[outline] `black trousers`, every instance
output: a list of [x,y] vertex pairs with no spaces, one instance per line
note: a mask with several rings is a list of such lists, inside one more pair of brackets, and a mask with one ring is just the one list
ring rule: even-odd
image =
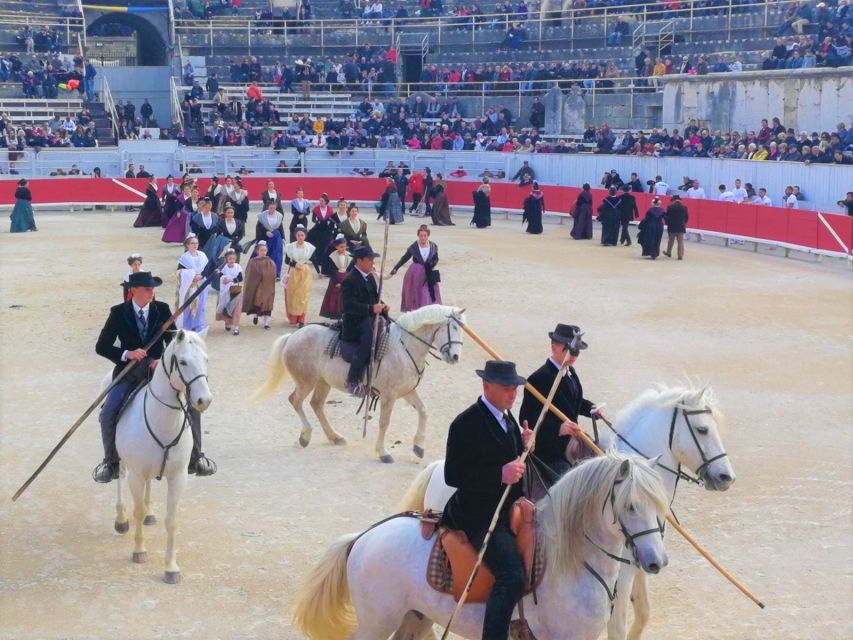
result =
[[[516,540],[506,524],[499,521],[490,540],[484,556],[484,562],[495,577],[495,583],[486,604],[481,640],[507,640],[513,611],[523,591],[525,578],[524,566],[516,547]],[[476,548],[482,547],[482,540],[472,540]]]
[[368,317],[363,320],[359,328],[359,339],[358,348],[355,355],[352,360],[347,378],[347,383],[356,383],[360,381],[370,358],[371,352],[371,344],[373,336],[373,317]]
[[412,204],[410,212],[414,212],[417,208],[422,198],[422,194],[414,192],[412,194]]
[[621,224],[621,233],[619,241],[620,245],[624,243],[628,245],[632,244],[631,238],[629,232],[629,222],[622,219]]

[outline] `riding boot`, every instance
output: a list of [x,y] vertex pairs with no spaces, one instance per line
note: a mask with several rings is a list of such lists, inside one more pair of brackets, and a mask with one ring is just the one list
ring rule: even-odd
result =
[[189,408],[187,414],[193,439],[193,445],[190,462],[188,469],[189,475],[206,476],[215,474],[217,470],[217,466],[215,462],[205,456],[202,449],[201,414],[194,409]]

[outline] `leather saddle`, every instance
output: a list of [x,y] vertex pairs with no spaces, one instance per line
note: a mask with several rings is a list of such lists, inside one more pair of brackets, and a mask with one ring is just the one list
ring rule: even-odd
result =
[[[351,364],[359,349],[359,343],[346,341],[341,338],[342,322],[332,324],[323,324],[334,332],[324,351],[327,356],[331,359],[338,357],[342,358],[346,363]],[[381,361],[387,349],[388,339],[389,333],[387,329],[387,324],[384,319],[380,317],[380,329],[377,341],[376,354],[375,358],[377,362]]]
[[[434,588],[439,591],[453,594],[454,600],[458,601],[466,585],[477,559],[478,551],[469,542],[464,532],[443,527],[438,527],[439,534],[433,546],[427,570],[427,582]],[[524,594],[531,593],[541,581],[544,571],[544,558],[541,548],[537,543],[534,503],[526,498],[520,498],[512,505],[510,513],[510,529],[516,537],[516,545],[524,565],[526,578]],[[466,599],[467,603],[486,603],[494,583],[494,576],[485,564],[481,565]]]

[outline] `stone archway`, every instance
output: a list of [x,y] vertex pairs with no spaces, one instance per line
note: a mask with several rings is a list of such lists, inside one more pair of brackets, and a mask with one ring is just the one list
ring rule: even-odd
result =
[[130,29],[136,33],[136,66],[167,66],[169,62],[169,54],[163,32],[151,21],[141,16],[127,13],[115,12],[106,12],[90,21],[87,18],[87,36],[89,36],[89,54],[97,58],[97,35],[102,29],[111,25],[119,25]]

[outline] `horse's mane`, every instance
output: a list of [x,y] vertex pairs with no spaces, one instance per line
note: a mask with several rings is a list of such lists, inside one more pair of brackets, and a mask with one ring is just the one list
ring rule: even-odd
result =
[[692,384],[671,386],[660,383],[643,391],[622,410],[617,414],[614,424],[619,430],[619,425],[629,425],[634,423],[639,413],[648,407],[671,409],[675,408],[696,409],[707,407],[712,410],[712,415],[719,428],[723,426],[723,417],[716,397],[713,390],[710,386],[698,387]]
[[398,324],[407,331],[413,332],[425,326],[434,325],[443,322],[451,315],[455,314],[464,325],[465,320],[463,310],[459,308],[445,305],[434,304],[422,307],[412,311],[401,314],[397,321]]
[[[206,344],[203,338],[196,332],[188,330],[178,330],[183,332],[185,336],[184,341],[186,344],[190,344],[198,347],[206,355],[208,355]],[[177,344],[177,335],[178,331],[176,331],[174,336],[164,351],[164,355],[166,351],[172,352]]]
[[[611,488],[614,492],[614,510],[618,515],[630,504],[646,503],[655,508],[659,515],[668,513],[667,498],[659,477],[646,462],[637,458],[630,458],[614,452],[609,452],[605,455],[591,458],[578,465],[560,479],[550,490],[549,495],[537,504],[547,565],[553,571],[552,576],[575,572],[583,566],[589,544],[585,536],[592,535],[594,523],[602,518],[602,506],[608,501]],[[627,477],[618,484],[614,483],[624,460],[630,460],[630,469]]]

